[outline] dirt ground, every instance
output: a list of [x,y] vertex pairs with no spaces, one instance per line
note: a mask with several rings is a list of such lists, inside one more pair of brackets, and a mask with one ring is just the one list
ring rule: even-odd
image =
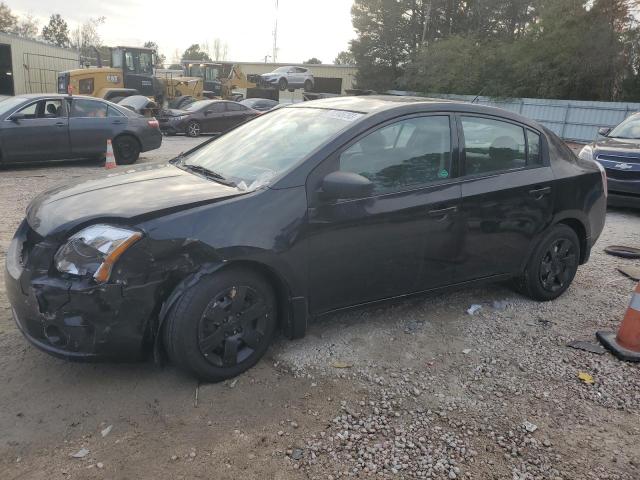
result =
[[[322,318],[311,326],[306,338],[293,342],[278,339],[258,366],[231,382],[203,386],[169,366],[159,367],[151,361],[139,364],[74,364],[55,359],[31,347],[15,328],[0,278],[0,479],[335,479],[339,478],[600,479],[640,479],[640,367],[565,346],[574,339],[593,340],[597,329],[617,329],[635,284],[614,270],[619,266],[640,266],[640,261],[616,259],[603,253],[604,246],[614,244],[640,245],[640,211],[614,210],[608,214],[606,230],[594,249],[590,263],[580,268],[573,287],[561,298],[545,305],[532,302],[501,284],[458,291]],[[0,169],[0,262],[4,265],[5,251],[30,199],[40,191],[62,181],[100,172],[99,165],[87,163]],[[194,140],[172,137],[158,151],[143,155],[142,162],[165,160],[194,144]],[[594,384],[583,383],[577,376],[583,372],[592,375]],[[473,303],[483,306],[474,316],[466,312]],[[89,451],[82,459],[71,457],[83,448]]]

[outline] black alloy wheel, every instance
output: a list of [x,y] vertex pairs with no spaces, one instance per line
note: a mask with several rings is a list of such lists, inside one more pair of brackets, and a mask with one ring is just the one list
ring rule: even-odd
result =
[[517,281],[516,286],[519,291],[533,299],[540,301],[549,301],[557,298],[569,288],[576,274],[580,261],[580,243],[576,233],[569,225],[558,224],[551,227],[535,248],[528,261],[525,271]]
[[269,307],[266,301],[259,292],[247,285],[239,285],[220,291],[207,306],[200,319],[198,331],[198,343],[200,351],[207,361],[217,367],[234,367],[241,363],[254,354],[268,332],[269,316],[274,314]]
[[561,238],[550,244],[542,258],[539,273],[540,281],[544,289],[554,293],[566,287],[568,282],[572,279],[574,272],[578,265],[578,258],[574,246],[571,241],[565,238]]
[[250,269],[239,267],[229,267],[219,272],[206,276],[183,293],[170,310],[163,325],[163,343],[171,361],[201,380],[216,382],[237,376],[257,363],[267,350],[278,324],[278,311],[274,289],[264,277]]

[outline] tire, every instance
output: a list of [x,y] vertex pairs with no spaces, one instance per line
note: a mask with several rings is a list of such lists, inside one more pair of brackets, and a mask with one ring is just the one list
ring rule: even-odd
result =
[[218,382],[234,377],[254,366],[266,352],[275,332],[277,323],[277,306],[274,290],[262,276],[247,268],[230,268],[205,277],[181,296],[168,313],[163,328],[163,342],[170,360],[179,367],[203,381]]
[[288,82],[286,78],[281,78],[278,83],[278,84],[280,91],[284,91],[286,90],[288,86]]
[[304,91],[307,92],[311,92],[313,89],[313,84],[311,80],[306,80],[304,83]]
[[129,165],[134,163],[138,160],[140,153],[140,144],[136,138],[130,135],[122,135],[113,140],[113,147],[116,163],[119,165]]
[[192,120],[187,124],[186,131],[187,136],[194,138],[199,137],[201,133],[201,127],[200,123],[194,120]]
[[576,274],[580,257],[580,243],[576,232],[566,225],[558,224],[553,227],[543,238],[535,249],[528,263],[524,273],[517,283],[519,291],[535,300],[542,301],[549,301],[558,298],[569,288]]

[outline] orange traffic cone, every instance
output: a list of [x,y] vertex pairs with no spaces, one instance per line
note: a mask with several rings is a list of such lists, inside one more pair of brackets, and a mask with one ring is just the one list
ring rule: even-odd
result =
[[111,139],[107,139],[106,159],[105,166],[106,169],[111,169],[117,167],[113,151]]
[[640,283],[638,283],[632,296],[630,305],[627,310],[617,335],[612,332],[598,331],[596,335],[600,342],[617,357],[622,360],[633,362],[640,362]]

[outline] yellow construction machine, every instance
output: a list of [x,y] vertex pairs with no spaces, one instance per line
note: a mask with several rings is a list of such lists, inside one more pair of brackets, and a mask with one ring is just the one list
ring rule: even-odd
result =
[[102,62],[98,53],[97,66],[66,71],[58,73],[58,92],[93,96],[115,102],[132,95],[141,95],[151,98],[161,107],[166,104],[172,103],[174,108],[178,108],[184,103],[203,98],[203,80],[199,77],[174,76],[173,74],[154,75],[155,53],[152,49],[135,47],[120,47],[110,48],[111,56],[110,67],[102,66]]

